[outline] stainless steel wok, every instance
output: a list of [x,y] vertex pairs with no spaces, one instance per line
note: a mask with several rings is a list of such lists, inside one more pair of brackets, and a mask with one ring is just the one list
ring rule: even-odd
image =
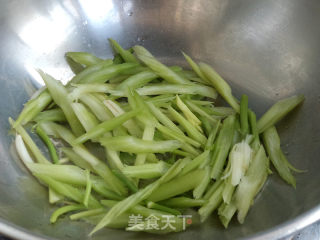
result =
[[[250,211],[245,223],[241,225],[234,220],[228,230],[224,230],[215,217],[201,226],[192,227],[183,233],[166,235],[165,239],[232,239],[236,238],[275,239],[288,235],[320,219],[320,147],[320,13],[320,1],[316,0],[151,0],[146,1],[86,0],[0,0],[0,232],[14,238],[27,240],[44,239],[90,239],[86,236],[93,227],[83,222],[71,222],[66,218],[53,225],[49,225],[49,217],[54,208],[48,204],[46,191],[26,170],[19,160],[12,144],[12,136],[8,135],[9,125],[7,120],[9,116],[16,118],[24,103],[36,89],[44,85],[33,69],[39,68],[64,81],[68,80],[71,74],[63,58],[66,51],[88,51],[102,57],[111,56],[111,50],[108,46],[107,38],[111,37],[117,40],[126,48],[138,43],[144,45],[160,59],[166,63],[185,64],[179,51],[183,50],[195,59],[210,63],[232,86],[237,97],[246,92],[249,96],[250,106],[260,115],[276,100],[297,93],[304,93],[307,99],[301,107],[290,115],[278,125],[284,149],[292,163],[299,168],[308,170],[308,173],[297,174],[297,189],[288,186],[275,174],[271,177]],[[130,233],[120,230],[110,230],[106,229],[96,234],[92,239],[159,239],[164,237],[145,234]]]

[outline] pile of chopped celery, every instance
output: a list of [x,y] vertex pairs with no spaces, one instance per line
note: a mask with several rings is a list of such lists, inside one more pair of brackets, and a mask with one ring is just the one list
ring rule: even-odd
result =
[[[16,134],[15,144],[19,156],[26,166],[42,185],[48,187],[49,202],[60,207],[52,213],[50,220],[53,224],[61,215],[68,214],[71,220],[83,219],[96,225],[91,234],[105,227],[116,228],[123,228],[129,231],[144,231],[156,233],[179,232],[191,224],[182,217],[192,208],[199,214],[201,222],[205,221],[215,210],[226,228],[235,214],[239,222],[243,223],[251,205],[271,173],[269,159],[281,178],[294,187],[296,182],[292,172],[298,172],[288,161],[280,146],[280,140],[275,125],[282,118],[304,100],[304,96],[295,96],[276,102],[257,122],[255,113],[248,107],[248,97],[243,94],[239,102],[233,95],[230,87],[215,70],[205,63],[197,63],[184,53],[182,53],[192,70],[186,70],[178,66],[167,66],[160,62],[142,46],[135,46],[128,50],[123,49],[116,41],[109,39],[115,53],[114,58],[105,60],[84,52],[67,52],[66,58],[75,75],[66,85],[39,70],[46,87],[26,103],[17,121],[10,119],[10,123]],[[34,142],[25,128],[31,124],[48,149],[48,154],[44,154]],[[215,106],[215,100],[220,95],[231,107]],[[152,228],[148,222],[151,216],[160,221]],[[164,224],[163,216],[170,219],[170,228]],[[133,216],[141,216],[137,219],[132,223]]]

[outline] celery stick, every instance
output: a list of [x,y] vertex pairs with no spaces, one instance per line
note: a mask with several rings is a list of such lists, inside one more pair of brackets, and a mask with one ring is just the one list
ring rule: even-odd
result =
[[83,129],[73,110],[67,97],[68,93],[66,89],[62,84],[62,83],[56,80],[49,75],[41,71],[39,71],[54,101],[62,110],[63,111],[70,126],[75,135],[80,135],[83,133]]
[[22,138],[21,135],[16,135],[15,141],[15,145],[18,155],[26,167],[29,169],[28,164],[28,163],[32,163],[34,162],[28,151]]
[[93,95],[91,94],[85,94],[80,97],[81,102],[87,106],[94,114],[100,121],[106,121],[111,119],[112,118],[113,118],[112,114],[109,109],[105,107],[103,103]]
[[202,72],[210,82],[213,86],[219,93],[230,105],[236,112],[240,112],[240,107],[238,103],[233,96],[232,93],[231,89],[227,82],[212,68],[208,65],[204,63],[200,63],[199,66]]
[[113,64],[120,64],[124,62],[124,61],[120,54],[116,53],[115,55],[114,53]]
[[220,127],[221,125],[221,121],[219,120],[215,125],[210,132],[208,137],[207,140],[205,147],[206,150],[211,150],[213,147],[213,145],[215,141],[217,135]]
[[137,115],[140,111],[140,109],[136,109],[131,111],[109,120],[101,123],[98,125],[94,127],[89,131],[76,139],[75,140],[75,144],[83,143],[84,142],[90,139],[91,139],[99,137],[105,133],[108,132],[121,125],[128,120]]
[[[115,117],[117,117],[125,113],[125,112],[119,105],[116,101],[109,100],[105,100],[104,102],[103,100],[104,105],[110,110]],[[133,119],[130,119],[128,120],[122,124],[128,131],[131,135],[136,136],[138,137],[142,135],[141,132],[140,128],[138,127]]]
[[222,201],[222,194],[224,185],[222,183],[212,194],[209,198],[207,202],[198,210],[198,214],[199,212],[201,222],[204,222],[210,215],[214,210],[218,208]]
[[133,47],[134,52],[139,56],[143,55],[151,58],[155,57],[147,50],[147,49],[142,46],[138,45],[137,45]]
[[83,218],[94,216],[101,214],[104,214],[108,211],[104,208],[98,208],[94,209],[82,211],[78,213],[72,214],[70,217],[71,220],[77,220]]
[[188,107],[180,98],[177,94],[176,96],[176,103],[178,107],[182,112],[187,120],[196,128],[201,132],[203,132],[201,126],[201,122],[197,117]]
[[28,101],[25,105],[22,111],[17,119],[15,123],[12,127],[14,128],[18,125],[24,125],[33,120],[35,116],[36,116],[52,101],[52,97],[51,96],[47,90],[44,90],[43,92],[34,99]]
[[137,54],[139,59],[150,68],[157,74],[170,83],[178,83],[183,84],[188,83],[190,82],[186,79],[180,76],[175,72],[160,62],[155,58],[154,57],[140,54]]
[[209,82],[207,78],[205,76],[201,71],[200,68],[197,63],[192,60],[188,55],[183,52],[182,53],[188,63],[196,74],[205,82]]
[[110,38],[108,39],[111,44],[113,48],[122,58],[125,62],[138,63],[138,61],[134,55],[129,51],[124,49],[114,40]]
[[42,128],[38,125],[36,128],[36,132],[47,146],[52,160],[54,164],[60,163],[59,162],[59,158],[56,149],[54,145],[49,137]]
[[215,124],[217,123],[217,119],[215,119],[215,118],[211,116],[202,109],[195,104],[191,101],[186,101],[187,105],[191,108],[191,110],[197,113],[201,116],[205,117],[207,119],[212,123]]
[[58,109],[53,109],[44,111],[39,113],[33,120],[37,122],[44,121],[50,121],[65,122],[66,120],[65,116],[63,112],[60,108],[56,108]]
[[153,114],[159,121],[160,122],[167,127],[176,132],[182,135],[184,135],[184,134],[169,118],[158,108],[151,102],[148,102],[146,103],[150,110]]
[[181,215],[181,212],[175,209],[167,207],[157,203],[151,202],[153,201],[148,201],[147,206],[149,208],[158,210],[162,211],[175,215]]
[[244,94],[245,95],[242,95],[240,103],[240,118],[241,132],[243,137],[245,137],[249,132],[248,115],[248,96]]
[[61,138],[66,142],[72,146],[75,139],[75,137],[71,131],[67,128],[61,125],[51,122],[40,122],[38,125],[45,131],[47,135],[52,136],[56,138]]
[[222,194],[223,202],[229,204],[231,203],[232,197],[234,193],[236,187],[231,183],[231,179],[230,178],[226,178],[228,179],[225,179],[224,184],[224,188]]
[[240,183],[235,193],[235,204],[238,210],[238,214],[237,218],[240,223],[243,223],[249,209],[253,202],[254,198],[258,193],[266,180],[268,175],[269,161],[265,153],[263,146],[261,145],[258,151],[254,157],[246,174]]
[[222,203],[218,210],[218,212],[219,218],[224,227],[227,228],[233,216],[237,210],[236,206],[232,203],[231,204],[223,203]]
[[183,127],[190,137],[204,145],[205,144],[207,140],[205,136],[200,132],[188,121],[175,110],[171,107],[168,108],[170,114],[179,124],[183,126]]
[[169,152],[178,148],[181,147],[181,143],[179,141],[175,140],[160,141],[144,140],[130,136],[118,136],[120,137],[105,138],[101,138],[100,140],[101,144],[113,150],[125,152],[136,153],[160,153]]
[[171,138],[178,140],[183,143],[186,144],[190,144],[194,146],[195,147],[199,148],[201,145],[200,143],[196,141],[191,138],[184,135],[183,133],[181,134],[171,129],[160,124],[157,124],[156,127],[160,132],[170,137]]
[[134,89],[141,87],[145,85],[158,77],[158,75],[151,71],[147,70],[131,76],[129,77],[117,86],[117,89],[122,90],[126,90],[127,88]]
[[83,104],[79,103],[72,103],[71,106],[77,117],[87,133],[89,131],[97,125],[99,124],[99,122],[97,118],[90,112],[88,110]]
[[193,191],[193,195],[195,199],[200,199],[203,195],[209,183],[211,178],[210,177],[210,167],[208,166],[204,167],[205,173],[202,180],[201,181],[198,186],[195,187]]
[[[16,132],[21,136],[26,145],[30,150],[36,159],[38,163],[51,164],[41,152],[39,148],[37,146],[24,128],[20,125],[16,125],[15,128]],[[10,125],[13,126],[15,122],[10,117],[9,119]]]
[[88,207],[89,200],[90,194],[91,196],[92,182],[90,178],[90,170],[86,169],[85,171],[86,177],[86,187],[84,196],[83,201],[84,206]]
[[158,163],[146,163],[142,165],[130,166],[126,166],[122,169],[122,173],[128,177],[133,178],[138,178],[145,179],[156,178],[162,176],[169,168],[171,166],[163,161],[159,161]]
[[109,92],[113,90],[115,90],[116,86],[115,84],[97,83],[86,83],[84,84],[73,84],[74,88],[72,89],[71,93],[69,93],[68,97],[70,101],[77,100],[83,96],[84,95],[90,93],[102,93]]
[[171,198],[166,200],[160,201],[158,203],[169,207],[178,208],[198,207],[201,207],[206,201],[207,200],[199,199],[195,199],[184,197],[178,197],[174,198]]
[[178,160],[162,177],[154,182],[123,200],[114,205],[109,211],[96,226],[91,232],[90,235],[94,233],[113,222],[113,220],[142,201],[148,198],[161,184],[171,180],[173,178],[180,173],[181,169],[184,167],[185,163],[183,160]]
[[[146,125],[143,134],[142,139],[148,141],[148,140],[152,141],[154,137],[155,129],[156,128],[152,125],[148,125],[150,124]],[[145,163],[147,155],[147,153],[141,153],[136,155],[135,165],[143,165]]]
[[50,222],[53,223],[55,223],[60,216],[66,213],[79,210],[85,209],[85,207],[83,205],[79,204],[74,204],[65,206],[59,208],[53,212],[50,218]]
[[296,185],[296,181],[290,170],[289,166],[288,166],[286,158],[283,158],[282,152],[280,146],[280,139],[276,129],[274,126],[273,126],[264,131],[262,135],[265,146],[272,163],[276,169],[281,178],[289,184],[293,186],[295,189]]
[[259,134],[257,126],[256,117],[255,113],[253,111],[249,110],[248,114],[250,127],[251,131],[251,133],[253,137],[251,144],[250,144],[254,151],[258,150],[260,141],[259,138]]
[[88,151],[83,147],[78,146],[74,146],[76,147],[73,147],[73,150],[85,160],[87,161],[97,174],[103,178],[113,191],[119,194],[120,195],[125,195],[127,194],[127,190],[122,183],[112,172],[106,164],[97,158]]
[[[217,92],[212,88],[208,86],[196,84],[189,83],[183,84],[167,84],[162,83],[158,84],[149,84],[141,88],[136,89],[139,95],[150,95],[171,94],[181,94],[200,95],[206,97],[212,98],[216,98],[217,96]],[[120,91],[119,94],[121,95]]]
[[91,66],[97,64],[103,61],[104,60],[97,57],[92,54],[85,52],[67,52],[65,55],[66,58],[70,58],[77,63],[82,64],[80,65]]
[[110,65],[99,70],[92,72],[77,82],[80,83],[103,83],[107,81],[111,78],[115,76],[116,76],[123,71],[137,67],[138,65],[134,63],[125,63],[121,64],[115,65]]
[[89,67],[88,67],[79,73],[74,76],[68,84],[67,86],[68,86],[73,83],[77,83],[81,82],[84,83],[86,78],[96,72],[102,70],[100,69],[106,68],[112,65],[112,60],[105,60],[97,64],[93,65]]
[[[33,174],[40,180],[45,183],[51,188],[58,193],[79,203],[82,203],[83,199],[83,192],[80,190],[72,186],[55,180],[47,176],[39,174]],[[89,208],[96,208],[101,206],[99,202],[92,196],[90,196],[88,204]]]
[[297,106],[305,99],[303,95],[297,95],[299,96],[294,96],[284,99],[281,100],[276,103],[258,120],[257,125],[259,133],[261,133],[268,129],[270,127],[274,125],[280,120]]
[[204,200],[208,200],[213,193],[221,186],[219,185],[223,185],[223,181],[221,180],[217,180],[219,181],[215,181],[208,189],[203,197]]
[[219,179],[221,175],[224,166],[230,149],[232,143],[236,119],[234,115],[231,115],[225,119],[223,123],[218,137],[215,143],[215,146],[212,157],[212,168],[211,177],[214,179]]
[[184,168],[181,173],[181,175],[183,175],[189,172],[198,168],[200,167],[203,162],[206,162],[208,157],[209,157],[209,151],[207,150],[205,151],[189,162],[188,162]]
[[138,191],[138,189],[134,182],[126,176],[127,175],[122,173],[123,170],[121,171],[114,169],[112,171],[115,175],[116,176],[127,186],[132,193],[134,193]]
[[155,191],[148,197],[148,200],[155,202],[167,199],[191,190],[195,188],[200,183],[203,178],[205,174],[205,170],[195,170],[179,177],[175,178],[170,181],[163,184]]

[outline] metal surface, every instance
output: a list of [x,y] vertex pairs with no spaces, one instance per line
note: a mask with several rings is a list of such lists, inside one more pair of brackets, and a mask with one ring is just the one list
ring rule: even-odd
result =
[[[0,175],[0,232],[19,239],[87,239],[91,226],[82,222],[74,222],[64,219],[53,225],[49,225],[49,217],[54,208],[48,204],[46,192],[28,173],[18,159],[12,144],[12,136],[8,136],[9,126],[7,120],[9,116],[16,118],[23,104],[35,90],[43,84],[36,74],[34,68],[41,68],[60,80],[69,80],[71,73],[63,59],[64,51],[89,51],[101,57],[111,57],[111,50],[108,46],[107,38],[111,37],[117,40],[126,48],[135,44],[142,44],[163,61],[167,63],[182,64],[183,60],[179,50],[185,51],[194,58],[212,64],[232,86],[237,97],[246,92],[249,96],[251,106],[259,115],[276,100],[297,93],[304,93],[307,99],[302,106],[278,125],[283,143],[283,147],[292,163],[299,168],[308,169],[307,173],[297,175],[297,189],[295,190],[281,181],[276,174],[271,177],[248,215],[245,224],[240,225],[234,220],[228,230],[224,230],[218,222],[217,218],[213,217],[204,225],[192,227],[183,233],[166,235],[166,239],[228,239],[252,237],[254,239],[274,239],[286,236],[320,219],[319,157],[320,125],[320,94],[320,70],[319,66],[320,54],[320,29],[318,25],[320,21],[320,2],[316,0],[303,1],[299,0],[189,0],[151,1],[55,0],[0,0]],[[95,235],[92,239],[157,239],[162,237],[107,229]]]

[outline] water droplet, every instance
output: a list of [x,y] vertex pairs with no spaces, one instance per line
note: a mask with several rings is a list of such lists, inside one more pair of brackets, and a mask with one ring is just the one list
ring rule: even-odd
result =
[[284,152],[285,155],[289,155],[289,152],[287,151]]
[[134,15],[133,14],[132,10],[131,12],[130,10],[127,15],[130,16]]
[[89,43],[86,45],[90,48],[91,48],[91,44]]
[[278,92],[274,94],[277,96],[280,94]]
[[290,126],[285,126],[285,129],[288,129],[289,127]]
[[88,23],[88,21],[86,20],[85,21],[84,20],[82,24],[84,25],[87,25]]
[[289,147],[289,143],[288,142],[285,146],[288,148]]

